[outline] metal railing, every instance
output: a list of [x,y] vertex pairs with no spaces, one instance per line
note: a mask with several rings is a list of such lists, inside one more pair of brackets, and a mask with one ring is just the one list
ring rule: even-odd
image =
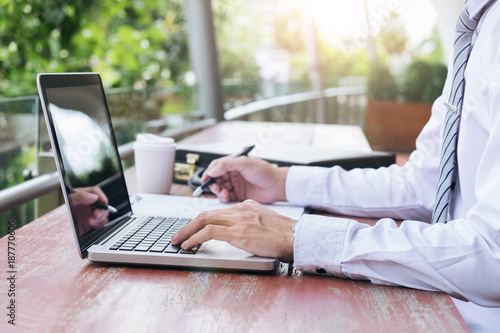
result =
[[[366,103],[365,90],[365,85],[356,85],[358,86],[337,87],[326,89],[322,91],[312,91],[283,96],[252,102],[245,105],[233,108],[225,112],[224,117],[227,120],[245,120],[307,122],[337,123],[364,126],[364,112]],[[324,103],[325,114],[320,116],[321,121],[318,121],[317,108],[317,103]]]

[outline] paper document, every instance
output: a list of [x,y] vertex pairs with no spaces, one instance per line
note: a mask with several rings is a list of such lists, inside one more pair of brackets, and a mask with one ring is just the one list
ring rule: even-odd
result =
[[[233,206],[235,203],[224,204],[220,203],[218,199],[211,198],[165,195],[141,193],[136,193],[137,198],[131,198],[133,214],[147,215],[181,217],[193,217],[204,211],[224,208]],[[300,218],[304,211],[303,207],[296,206],[283,202],[279,202],[271,205],[264,205],[280,214],[296,220]]]

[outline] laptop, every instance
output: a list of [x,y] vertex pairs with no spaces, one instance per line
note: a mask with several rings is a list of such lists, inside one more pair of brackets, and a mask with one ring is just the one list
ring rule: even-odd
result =
[[[64,196],[80,257],[94,262],[220,269],[252,271],[271,271],[277,268],[277,259],[256,256],[235,247],[226,242],[211,240],[190,251],[184,251],[180,247],[170,244],[170,237],[200,211],[221,208],[217,199],[181,197],[140,193],[135,196],[137,203],[132,206],[127,188],[108,107],[100,76],[96,73],[63,73],[59,74],[38,74],[37,84]],[[303,212],[303,208],[284,205],[270,205],[269,207],[297,220]]]

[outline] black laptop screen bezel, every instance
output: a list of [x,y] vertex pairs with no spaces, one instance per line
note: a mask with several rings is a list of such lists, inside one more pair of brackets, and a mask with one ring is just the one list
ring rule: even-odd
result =
[[71,218],[75,236],[77,240],[80,251],[80,256],[86,259],[88,248],[93,245],[96,241],[105,237],[111,232],[121,225],[121,221],[125,221],[132,213],[131,205],[128,199],[129,195],[124,178],[123,168],[120,159],[118,162],[118,181],[123,183],[124,190],[127,198],[124,209],[125,213],[111,221],[110,226],[105,228],[93,231],[84,235],[79,235],[75,217],[68,197],[68,188],[65,183],[66,171],[62,158],[59,144],[54,122],[51,114],[49,110],[49,103],[46,89],[55,88],[62,88],[86,86],[99,86],[103,99],[103,106],[105,106],[106,119],[110,135],[110,139],[117,156],[119,157],[118,148],[107,102],[101,79],[99,73],[62,73],[58,74],[39,74],[37,80],[38,88],[45,117],[59,174],[62,190],[69,213]]

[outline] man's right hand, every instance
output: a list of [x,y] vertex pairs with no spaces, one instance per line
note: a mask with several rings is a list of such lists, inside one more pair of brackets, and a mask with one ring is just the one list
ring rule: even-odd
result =
[[92,205],[99,200],[106,205],[108,204],[108,199],[102,189],[97,186],[92,187],[76,188],[73,193],[69,194],[69,198],[75,212],[75,217],[77,220],[77,225],[79,234],[82,235],[93,229],[102,229],[108,221],[109,212],[103,209],[99,209],[92,206]]
[[218,197],[221,202],[225,203],[233,201],[243,201],[247,199],[252,199],[263,204],[267,204],[279,201],[286,201],[285,184],[289,167],[276,168],[269,163],[258,158],[246,156],[236,157],[228,156],[212,161],[203,174],[201,180],[203,182],[207,181],[209,177],[220,177],[216,182],[210,186],[210,190]]

